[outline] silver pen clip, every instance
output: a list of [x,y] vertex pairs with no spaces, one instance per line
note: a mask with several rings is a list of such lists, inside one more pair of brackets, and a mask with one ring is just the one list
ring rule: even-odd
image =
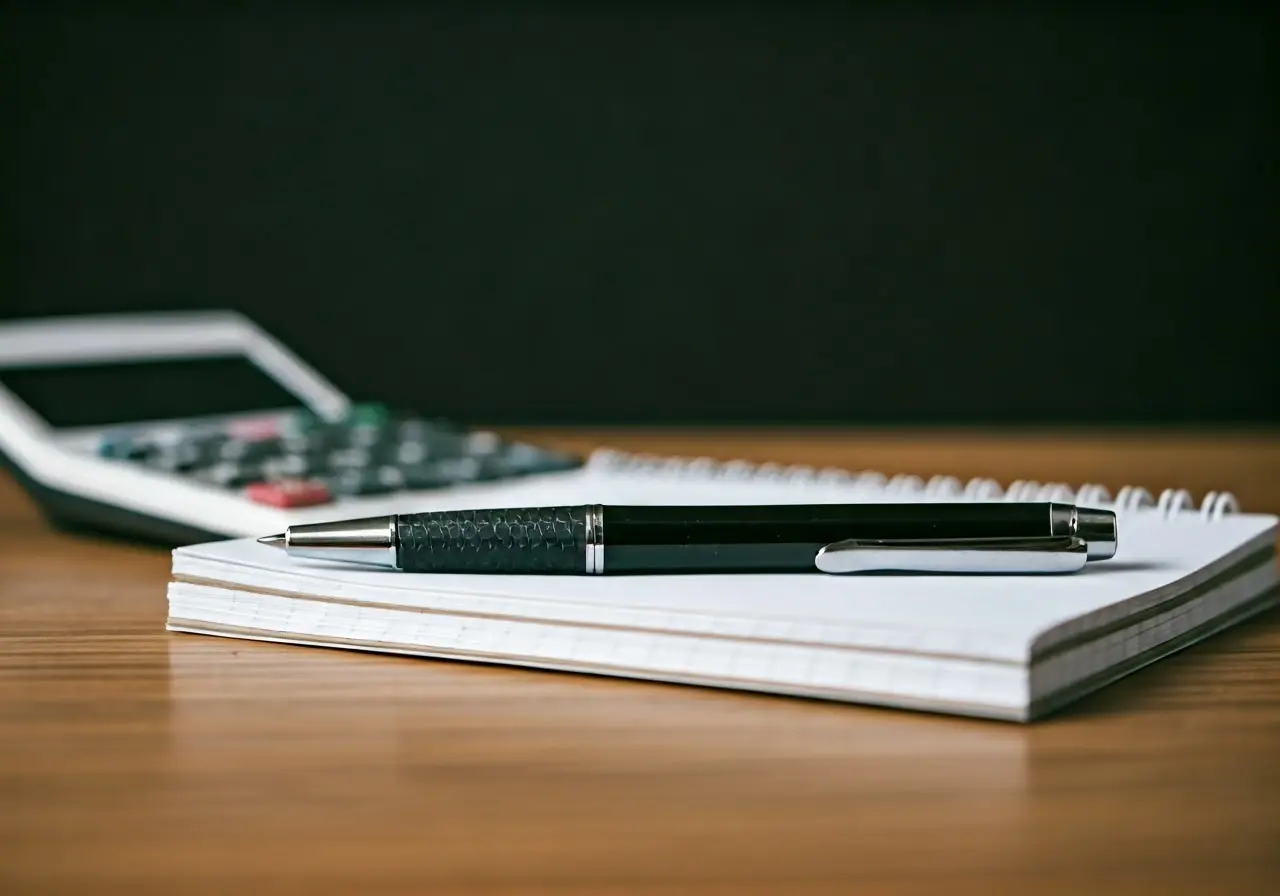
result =
[[1072,536],[1044,536],[1044,537],[902,540],[849,539],[824,546],[814,558],[819,571],[834,574],[881,571],[1010,574],[1070,573],[1084,567],[1088,559],[1088,543],[1083,539]]

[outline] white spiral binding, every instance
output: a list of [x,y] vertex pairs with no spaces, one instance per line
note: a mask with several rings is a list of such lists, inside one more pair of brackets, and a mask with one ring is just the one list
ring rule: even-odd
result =
[[953,476],[939,475],[926,480],[912,474],[898,474],[890,477],[876,471],[853,472],[838,468],[751,462],[743,460],[719,461],[708,457],[690,458],[600,449],[591,454],[590,469],[626,475],[645,475],[701,481],[769,481],[805,486],[834,486],[891,497],[925,500],[1004,501],[1054,501],[1086,507],[1110,507],[1118,513],[1145,511],[1166,518],[1196,512],[1204,522],[1215,521],[1240,510],[1236,497],[1230,492],[1208,491],[1197,510],[1192,495],[1185,489],[1165,489],[1157,499],[1144,487],[1125,485],[1113,498],[1104,486],[1088,482],[1073,490],[1068,484],[1017,480],[1004,489],[995,479],[974,478],[965,483]]

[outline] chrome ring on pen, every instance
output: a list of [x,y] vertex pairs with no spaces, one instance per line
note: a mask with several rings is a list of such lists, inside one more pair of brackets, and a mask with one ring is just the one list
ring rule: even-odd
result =
[[585,556],[585,573],[590,574],[603,574],[604,568],[604,534],[603,511],[602,505],[590,505],[586,511]]

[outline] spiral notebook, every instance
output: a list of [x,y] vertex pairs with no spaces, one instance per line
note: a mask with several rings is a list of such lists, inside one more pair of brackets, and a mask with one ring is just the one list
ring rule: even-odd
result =
[[406,575],[289,558],[248,538],[183,547],[174,551],[167,628],[177,632],[500,664],[773,693],[1019,721],[1039,718],[1102,686],[1267,608],[1280,597],[1275,558],[1276,516],[1242,513],[1231,493],[1210,493],[1196,500],[1186,490],[1168,489],[1157,496],[1135,485],[1110,493],[1096,485],[954,479],[647,456],[599,450],[582,469],[563,476],[452,493],[433,507],[415,506],[404,511],[588,503],[829,503],[891,501],[1060,501],[1115,510],[1121,532],[1116,557],[1069,576],[947,576],[703,575],[648,577]]

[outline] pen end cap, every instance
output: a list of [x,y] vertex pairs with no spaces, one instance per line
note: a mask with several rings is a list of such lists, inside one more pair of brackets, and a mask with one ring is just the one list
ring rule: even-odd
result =
[[1088,560],[1093,561],[1110,559],[1116,554],[1118,547],[1118,532],[1116,515],[1113,511],[1079,508],[1078,513],[1076,535],[1088,544]]

